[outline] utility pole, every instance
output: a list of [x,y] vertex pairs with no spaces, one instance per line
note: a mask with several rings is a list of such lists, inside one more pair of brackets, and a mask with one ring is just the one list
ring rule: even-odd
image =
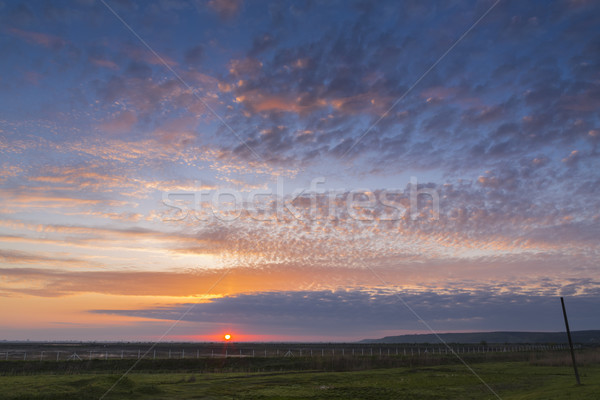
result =
[[563,297],[560,297],[561,301],[562,308],[568,339],[572,360],[575,375],[577,383],[579,386],[581,384],[576,363],[573,345],[569,326]]

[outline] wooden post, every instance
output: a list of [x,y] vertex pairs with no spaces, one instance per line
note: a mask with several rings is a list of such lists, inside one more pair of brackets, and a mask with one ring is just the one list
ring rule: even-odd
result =
[[567,317],[566,310],[563,297],[561,297],[561,302],[564,319],[569,343],[572,360],[575,375],[576,379],[578,385],[581,384],[576,363],[573,346],[570,330]]

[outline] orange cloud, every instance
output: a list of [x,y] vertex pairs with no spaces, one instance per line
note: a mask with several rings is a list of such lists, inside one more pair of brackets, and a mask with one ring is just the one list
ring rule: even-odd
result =
[[264,92],[259,89],[254,89],[236,97],[236,101],[243,104],[254,112],[270,111],[274,110],[298,113],[309,112],[317,108],[327,106],[327,101],[323,100],[316,100],[304,101],[301,96],[294,98],[282,95],[276,95]]

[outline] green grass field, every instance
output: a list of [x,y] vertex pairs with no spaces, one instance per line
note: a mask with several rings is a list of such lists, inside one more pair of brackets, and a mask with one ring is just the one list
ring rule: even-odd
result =
[[[475,375],[462,365],[448,365],[411,367],[340,372],[289,371],[253,373],[139,373],[133,372],[121,380],[105,398],[110,399],[357,399],[492,399],[497,398]],[[471,368],[503,399],[600,399],[600,365],[588,365],[580,367],[583,385],[576,386],[571,367],[535,365],[528,362],[489,362],[473,364]],[[13,376],[0,376],[0,399],[99,399],[121,376],[117,374],[101,372],[95,373],[53,375],[48,373]]]

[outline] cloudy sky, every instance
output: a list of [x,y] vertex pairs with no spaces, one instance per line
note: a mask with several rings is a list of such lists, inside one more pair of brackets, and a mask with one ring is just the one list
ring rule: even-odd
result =
[[166,340],[219,340],[226,330],[239,340],[354,340],[406,333],[507,330],[562,330],[559,296],[565,296],[573,329],[600,329],[600,159],[600,5],[592,0],[522,1],[501,0],[411,1],[322,1],[162,0],[146,2],[128,0],[27,2],[1,1],[0,7],[0,329],[3,339],[154,340],[166,333]]

